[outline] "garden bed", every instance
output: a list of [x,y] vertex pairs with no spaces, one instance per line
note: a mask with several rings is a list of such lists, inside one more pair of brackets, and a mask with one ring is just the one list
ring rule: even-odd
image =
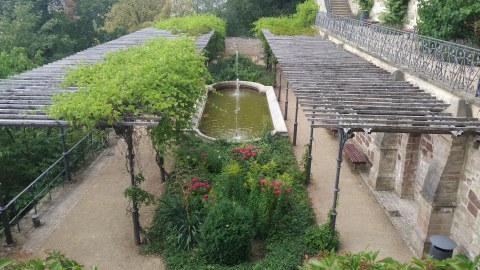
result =
[[174,168],[164,190],[152,226],[147,232],[148,244],[143,247],[143,251],[149,253],[162,253],[168,269],[295,269],[301,264],[306,254],[315,254],[318,250],[308,245],[304,233],[316,225],[314,215],[308,200],[304,180],[304,173],[298,168],[288,138],[266,134],[260,141],[250,144],[236,144],[223,141],[206,142],[192,136],[182,137],[174,152]]

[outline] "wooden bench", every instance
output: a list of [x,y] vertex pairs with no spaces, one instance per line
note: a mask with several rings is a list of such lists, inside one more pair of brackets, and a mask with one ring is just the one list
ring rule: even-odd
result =
[[364,156],[357,148],[354,144],[349,143],[344,145],[344,151],[347,157],[351,162],[353,164],[354,170],[356,167],[356,165],[365,165],[367,164],[367,160]]
[[[333,136],[336,136],[337,135],[338,129],[336,128],[327,128],[327,130],[331,132]],[[332,121],[324,121],[325,124],[337,124],[336,122]]]

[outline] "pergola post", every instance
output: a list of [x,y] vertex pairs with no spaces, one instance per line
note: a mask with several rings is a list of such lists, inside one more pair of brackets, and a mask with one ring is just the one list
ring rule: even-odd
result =
[[346,142],[349,138],[350,134],[348,133],[348,129],[339,128],[337,133],[338,137],[338,146],[337,165],[335,182],[334,189],[333,203],[332,207],[330,211],[330,225],[332,229],[332,231],[335,230],[336,220],[337,214],[336,210],[338,198],[338,194],[340,190],[339,185],[341,166],[343,159],[343,149]]
[[0,216],[3,226],[4,232],[3,232],[5,236],[5,241],[4,246],[10,246],[14,245],[15,241],[13,239],[10,227],[7,211],[7,209],[3,207],[0,207]]
[[277,101],[280,102],[281,98],[282,82],[282,74],[280,68],[279,70],[279,79],[278,90],[278,94]]
[[309,143],[308,148],[308,153],[306,169],[306,183],[307,185],[310,184],[311,178],[311,172],[312,154],[312,150],[314,135],[314,128],[315,127],[311,126]]
[[287,120],[288,114],[288,99],[289,87],[289,83],[287,80],[286,88],[285,103],[284,116],[284,120]]
[[66,145],[66,141],[65,128],[61,127],[60,129],[60,133],[62,146],[62,155],[64,163],[65,175],[65,180],[69,182],[71,181],[71,175],[69,162],[68,155],[68,150]]
[[477,88],[475,93],[475,97],[479,97],[480,95],[480,73],[478,77]]
[[296,97],[296,101],[295,116],[294,124],[293,139],[293,146],[296,146],[297,137],[298,123],[298,115],[299,105],[299,101],[298,97]]
[[[136,186],[135,180],[134,167],[133,132],[133,127],[127,127],[125,137],[127,145],[127,153],[129,164],[129,170],[131,181],[131,186],[134,187]],[[141,245],[140,236],[140,227],[138,207],[137,203],[134,197],[132,197],[132,206],[131,210],[133,222],[134,235],[135,245]]]
[[273,72],[274,74],[273,87],[277,86],[276,85],[276,77],[277,79],[276,72],[276,63],[273,63]]

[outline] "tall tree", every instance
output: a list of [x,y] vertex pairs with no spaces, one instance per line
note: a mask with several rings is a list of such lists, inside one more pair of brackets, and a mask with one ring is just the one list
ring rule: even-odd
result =
[[295,6],[299,3],[305,2],[302,0],[265,0],[261,1],[253,0],[227,0],[225,4],[223,13],[219,14],[223,19],[227,21],[227,35],[232,36],[251,36],[252,23],[262,17],[275,17],[281,15],[291,14],[295,12]]
[[168,0],[121,0],[121,1],[113,5],[110,11],[106,15],[106,19],[104,28],[108,31],[112,31],[119,27],[123,27],[131,31],[141,29],[145,22],[151,22],[158,16],[167,18],[170,14],[170,10],[168,4]]

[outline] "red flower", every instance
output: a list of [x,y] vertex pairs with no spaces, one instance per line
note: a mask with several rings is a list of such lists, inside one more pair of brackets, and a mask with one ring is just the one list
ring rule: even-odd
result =
[[281,194],[281,189],[279,188],[275,188],[274,194],[278,195]]
[[202,200],[205,201],[208,199],[208,194],[204,194],[206,195],[203,195]]
[[208,190],[212,187],[208,184],[206,184],[205,187],[206,190]]
[[198,181],[197,177],[194,177],[193,180],[193,182],[197,182]]

